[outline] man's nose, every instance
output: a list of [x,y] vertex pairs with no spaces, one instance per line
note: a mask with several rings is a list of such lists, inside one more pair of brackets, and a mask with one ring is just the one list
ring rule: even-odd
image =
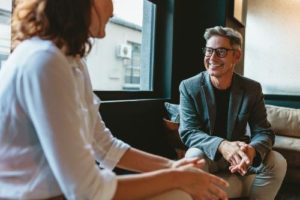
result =
[[213,50],[212,55],[211,53],[210,59],[213,59],[218,58],[216,50]]

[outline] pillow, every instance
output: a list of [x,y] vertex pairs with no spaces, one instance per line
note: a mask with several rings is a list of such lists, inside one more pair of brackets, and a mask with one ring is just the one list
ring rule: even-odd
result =
[[179,106],[178,104],[174,104],[166,102],[165,101],[165,106],[168,116],[170,120],[170,121],[174,122],[179,123]]
[[178,132],[179,124],[180,123],[173,122],[167,119],[163,118],[163,123],[165,130],[166,135],[168,143],[173,147],[177,155],[178,160],[179,159],[184,157],[186,148],[184,144],[183,144],[181,140]]
[[266,105],[267,113],[268,117],[267,115],[268,120],[271,124],[274,131],[277,135],[281,135],[293,137],[300,137],[300,109],[298,109],[283,107],[270,105]]

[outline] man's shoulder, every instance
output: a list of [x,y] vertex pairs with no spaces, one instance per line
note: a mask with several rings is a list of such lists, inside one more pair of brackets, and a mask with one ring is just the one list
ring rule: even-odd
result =
[[202,87],[208,84],[209,80],[209,76],[207,72],[205,71],[182,81],[179,87],[179,91],[182,92],[186,92],[193,96],[199,94],[199,91],[200,93]]
[[201,72],[200,73],[188,78],[183,80],[181,83],[184,83],[186,85],[200,85],[204,83],[207,75],[207,72],[205,71]]
[[236,83],[237,81],[238,83],[238,84],[243,86],[246,87],[261,87],[259,82],[256,81],[250,78],[244,76],[238,75],[240,74],[235,74]]

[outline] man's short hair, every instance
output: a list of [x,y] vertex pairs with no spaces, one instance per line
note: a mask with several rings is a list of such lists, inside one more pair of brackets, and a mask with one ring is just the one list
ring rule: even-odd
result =
[[225,37],[229,39],[231,45],[235,48],[241,48],[243,42],[243,38],[241,34],[237,31],[231,28],[219,26],[214,26],[216,27],[208,28],[207,28],[204,34],[204,38],[206,41],[212,37],[213,36],[220,36]]

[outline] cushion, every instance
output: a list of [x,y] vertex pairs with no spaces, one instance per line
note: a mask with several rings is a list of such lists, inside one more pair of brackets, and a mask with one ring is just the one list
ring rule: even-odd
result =
[[293,137],[300,137],[300,109],[298,109],[283,107],[270,105],[266,105],[267,113],[268,117],[267,115],[268,120],[271,124],[274,131],[276,135],[290,136]]
[[186,148],[184,144],[183,144],[181,140],[178,132],[179,124],[180,123],[173,122],[169,120],[164,118],[163,120],[163,124],[165,128],[165,131],[167,135],[167,138],[172,147],[174,147],[180,149],[184,149]]
[[296,138],[285,136],[280,136],[276,135],[275,139],[275,143],[273,147],[274,149],[275,150],[283,154],[286,159],[289,167],[299,167],[300,165],[300,159],[299,155],[300,151],[300,138]]
[[[289,137],[287,136],[282,136],[276,135],[275,140],[274,148],[278,149],[282,149],[284,150],[297,152],[297,155],[299,155],[300,153],[300,138]],[[300,157],[298,156],[299,158],[299,166],[300,164]]]
[[168,118],[168,119],[163,118],[163,123],[169,144],[175,149],[177,156],[179,159],[184,157],[186,148],[184,144],[182,142],[180,138],[178,130],[179,128],[179,105],[166,102],[165,103],[165,107],[167,112]]
[[174,122],[179,123],[180,118],[179,117],[179,106],[178,104],[174,104],[166,102],[165,103],[165,107],[170,121]]

